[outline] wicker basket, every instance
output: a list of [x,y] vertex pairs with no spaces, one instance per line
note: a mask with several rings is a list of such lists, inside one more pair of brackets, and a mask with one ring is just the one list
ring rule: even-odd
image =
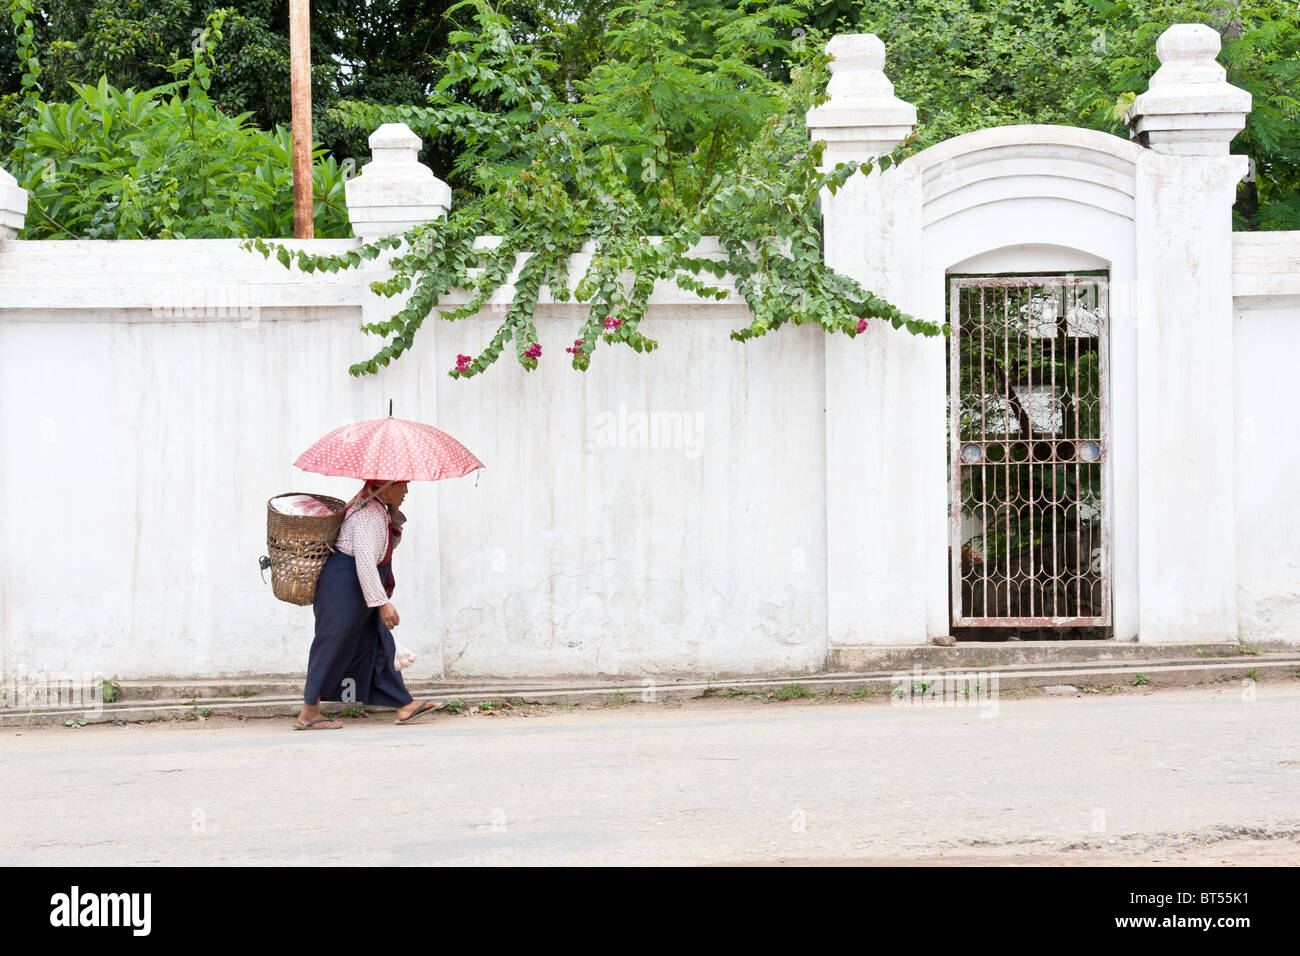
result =
[[332,553],[327,546],[333,542],[341,525],[346,503],[339,499],[321,495],[310,495],[329,507],[332,513],[328,516],[299,516],[283,514],[275,509],[273,504],[277,498],[306,493],[291,492],[268,499],[267,510],[268,546],[273,592],[276,598],[300,606],[313,604],[320,571]]

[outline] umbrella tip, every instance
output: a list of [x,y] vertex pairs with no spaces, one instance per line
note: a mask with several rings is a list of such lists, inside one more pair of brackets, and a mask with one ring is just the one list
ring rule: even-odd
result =
[[390,399],[389,417],[392,417],[393,411],[393,401],[394,400]]

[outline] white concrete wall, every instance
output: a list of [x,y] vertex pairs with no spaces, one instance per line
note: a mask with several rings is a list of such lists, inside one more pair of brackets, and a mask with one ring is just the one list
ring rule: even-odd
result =
[[1300,470],[1300,432],[1294,395],[1296,358],[1300,355],[1300,233],[1234,234],[1233,276],[1235,299],[1234,344],[1234,392],[1236,481],[1235,528],[1237,551],[1237,602],[1240,634],[1242,641],[1285,641],[1300,645],[1300,505],[1296,488]]
[[[401,639],[419,655],[416,676],[777,674],[821,668],[831,643],[918,644],[949,631],[946,344],[876,324],[858,340],[797,327],[742,345],[726,335],[750,320],[743,302],[706,303],[666,283],[657,288],[645,329],[662,347],[648,356],[602,346],[585,375],[565,361],[586,310],[542,299],[536,318],[545,354],[531,375],[508,358],[468,382],[446,377],[458,353],[477,354],[493,333],[508,287],[478,316],[452,324],[429,320],[410,354],[372,378],[351,379],[346,368],[378,348],[357,327],[396,308],[367,291],[383,263],[329,276],[292,273],[228,241],[0,242],[0,521],[5,543],[0,586],[0,669],[193,676],[302,672],[312,634],[312,611],[276,602],[256,568],[265,547],[265,500],[284,491],[318,491],[347,499],[358,483],[301,474],[290,462],[333,426],[386,414],[433,423],[462,440],[488,467],[470,478],[412,487],[409,532],[395,562]],[[1245,161],[1225,153],[1185,155],[1149,149],[1095,131],[1015,125],[960,136],[824,197],[826,261],[915,316],[941,322],[949,274],[1105,268],[1110,275],[1110,436],[1107,457],[1115,638],[1149,641],[1300,639],[1300,533],[1292,484],[1300,469],[1300,439],[1287,393],[1300,345],[1300,234],[1233,235],[1229,208]],[[878,41],[844,46],[843,101],[822,116],[832,161],[873,156],[906,135],[915,113],[891,94]],[[372,203],[361,219],[388,223],[392,209]],[[337,253],[357,242],[320,240],[311,249]]]
[[[365,289],[375,273],[303,276],[239,250],[234,242],[0,242],[0,520],[6,538],[0,596],[0,667],[142,676],[301,672],[312,635],[312,610],[276,602],[255,565],[265,548],[265,500],[299,489],[349,498],[358,482],[303,474],[290,464],[312,441],[343,422],[383,416],[392,397],[396,416],[434,423],[465,443],[488,466],[475,477],[413,486],[406,507],[412,523],[395,563],[401,639],[418,653],[417,676],[787,672],[819,668],[826,657],[824,333],[796,328],[742,346],[726,335],[749,320],[744,305],[702,302],[670,286],[659,290],[645,330],[662,343],[650,356],[603,346],[584,375],[565,361],[583,313],[573,306],[542,306],[537,317],[544,353],[539,371],[528,375],[509,358],[468,382],[446,377],[459,352],[476,354],[496,327],[491,311],[453,325],[430,321],[407,356],[374,378],[352,379],[347,365],[372,353],[376,341],[356,331],[363,313],[382,308]],[[338,251],[355,243],[316,241],[319,251]],[[840,339],[835,345],[861,354],[863,343]]]

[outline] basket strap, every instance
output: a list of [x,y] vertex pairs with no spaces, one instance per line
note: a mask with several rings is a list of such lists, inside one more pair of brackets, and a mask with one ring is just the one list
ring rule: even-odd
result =
[[[380,488],[376,488],[368,495],[363,497],[359,491],[340,513],[342,516],[339,527],[341,528],[342,523],[355,506],[358,510],[363,507],[376,497]],[[326,541],[327,548],[333,553],[335,550],[333,544],[338,532],[336,528],[335,533],[329,537]]]

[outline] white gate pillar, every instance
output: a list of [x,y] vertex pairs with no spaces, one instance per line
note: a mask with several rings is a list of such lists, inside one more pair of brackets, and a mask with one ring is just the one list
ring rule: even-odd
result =
[[1133,136],[1150,148],[1138,163],[1135,201],[1136,279],[1148,289],[1149,313],[1137,321],[1138,631],[1140,641],[1185,642],[1237,639],[1234,475],[1235,419],[1233,396],[1232,208],[1237,185],[1248,169],[1247,157],[1227,155],[1229,141],[1242,129],[1251,104],[1251,95],[1228,84],[1217,60],[1220,36],[1208,26],[1183,24],[1170,27],[1158,40],[1159,69],[1131,109]]
[[28,205],[28,197],[25,190],[10,173],[0,167],[0,240],[14,238],[23,229]]
[[[875,321],[857,341],[828,335],[825,346],[827,490],[827,617],[831,645],[874,643],[919,644],[948,630],[946,540],[945,366],[943,340],[919,338]],[[868,176],[855,175],[834,195],[821,195],[826,263],[904,310],[940,322],[944,316],[924,314],[917,298],[921,265],[921,184],[917,173],[904,166]],[[827,142],[824,164],[867,159],[893,150],[915,128],[916,108],[897,98],[884,72],[885,47],[878,37],[869,35],[836,35],[826,47],[832,56],[829,101],[807,114],[810,138]]]
[[[373,159],[345,184],[347,207],[354,234],[363,241],[404,233],[416,226],[448,215],[452,199],[451,188],[417,158],[423,142],[405,123],[385,123],[368,137]],[[424,620],[423,634],[407,635],[423,643],[410,646],[427,661],[440,659],[443,624],[441,540],[437,521],[413,541],[414,552],[406,556],[410,567],[406,602],[413,604],[413,619]],[[417,362],[411,359],[380,369],[378,375],[365,379],[360,388],[363,397],[359,418],[372,417],[386,406],[384,399],[394,399],[396,417],[429,421],[439,421],[439,388],[422,388]],[[383,251],[372,261],[361,263],[366,278],[361,303],[362,325],[383,323],[406,305],[415,291],[413,287],[388,298],[369,290],[370,280],[383,281],[392,277],[391,259],[408,251],[407,245]],[[438,353],[439,323],[430,319],[422,326],[419,349],[428,360]],[[427,512],[437,516],[440,494],[435,482],[432,487],[419,489]],[[374,337],[356,334],[354,356],[370,355],[376,346]]]

